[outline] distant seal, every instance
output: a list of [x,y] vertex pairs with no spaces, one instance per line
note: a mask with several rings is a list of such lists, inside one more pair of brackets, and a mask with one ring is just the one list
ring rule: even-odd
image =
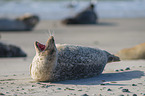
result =
[[89,77],[95,76],[101,74],[107,62],[121,61],[120,60],[118,57],[111,54],[106,51],[103,50],[86,47],[72,45],[62,44],[55,44],[54,38],[52,35],[47,41],[46,45],[40,44],[39,42],[35,42],[34,44],[35,46],[36,54],[30,66],[30,73],[32,78],[37,81],[50,81],[50,82],[66,80],[70,80]]
[[15,19],[4,18],[0,18],[0,31],[24,31],[27,30],[25,31],[31,30],[37,25],[39,21],[39,17],[35,15],[26,14],[26,15],[19,17]]
[[116,55],[117,56],[121,57],[120,58],[120,59],[125,60],[138,59],[145,59],[145,43],[144,43],[137,45],[131,48],[126,48],[119,51]]
[[90,6],[83,11],[81,12],[73,18],[68,18],[62,21],[63,24],[97,24],[98,20],[98,17],[94,10],[95,6],[94,4],[90,4]]
[[14,45],[10,45],[6,44],[0,42],[0,58],[5,57],[25,57],[28,55],[18,47]]

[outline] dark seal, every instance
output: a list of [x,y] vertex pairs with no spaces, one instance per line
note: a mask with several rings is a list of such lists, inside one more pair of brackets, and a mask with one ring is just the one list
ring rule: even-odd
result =
[[90,4],[88,8],[87,8],[83,11],[77,14],[76,16],[72,18],[68,18],[62,21],[62,23],[67,24],[97,24],[98,22],[98,17],[94,10],[95,9],[95,5],[94,4]]
[[0,42],[0,55],[1,59],[3,57],[26,57],[27,56],[25,52],[21,50],[22,49],[14,45],[8,45]]

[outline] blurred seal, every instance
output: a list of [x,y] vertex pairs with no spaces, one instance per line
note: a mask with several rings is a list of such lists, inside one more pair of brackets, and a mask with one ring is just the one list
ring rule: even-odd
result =
[[127,60],[135,59],[145,59],[145,43],[143,43],[138,45],[137,45],[131,48],[125,48],[119,51],[116,55],[117,56],[121,57],[119,58],[123,60],[125,60],[129,59]]
[[94,4],[90,4],[88,8],[87,8],[83,11],[76,15],[76,16],[72,18],[68,18],[62,21],[63,24],[97,24],[98,22],[98,17],[94,10],[95,9],[95,5]]
[[8,45],[0,42],[0,55],[1,59],[3,57],[26,57],[27,55],[24,51],[20,50],[22,49],[14,45]]
[[39,17],[36,15],[26,14],[26,15],[19,17],[15,19],[4,18],[0,18],[0,31],[24,31],[27,30],[25,31],[31,30],[37,25],[39,21]]

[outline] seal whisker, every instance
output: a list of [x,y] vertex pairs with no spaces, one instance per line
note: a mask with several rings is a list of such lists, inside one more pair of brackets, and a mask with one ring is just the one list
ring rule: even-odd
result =
[[48,35],[50,36],[54,36],[55,34],[54,35],[55,31],[54,30],[48,29]]

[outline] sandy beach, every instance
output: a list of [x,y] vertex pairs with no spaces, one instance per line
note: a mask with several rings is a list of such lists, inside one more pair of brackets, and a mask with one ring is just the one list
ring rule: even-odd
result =
[[26,52],[28,56],[25,58],[0,58],[0,95],[13,96],[145,96],[145,60],[125,60],[118,62],[112,63],[108,63],[105,68],[102,74],[98,76],[90,78],[75,80],[70,80],[58,82],[36,82],[30,77],[29,70],[29,66],[35,54],[34,44],[35,40],[45,44],[49,36],[48,30],[54,30],[51,31],[55,38],[56,43],[78,45],[102,49],[107,51],[113,54],[115,54],[120,50],[124,48],[128,48],[136,45],[145,42],[145,18],[133,18],[131,19],[100,19],[98,25],[68,25],[70,26],[63,25],[58,21],[53,20],[41,21],[36,28],[32,31],[24,31],[0,32],[1,36],[1,42],[4,42],[8,44],[13,44],[18,46],[22,48]]

